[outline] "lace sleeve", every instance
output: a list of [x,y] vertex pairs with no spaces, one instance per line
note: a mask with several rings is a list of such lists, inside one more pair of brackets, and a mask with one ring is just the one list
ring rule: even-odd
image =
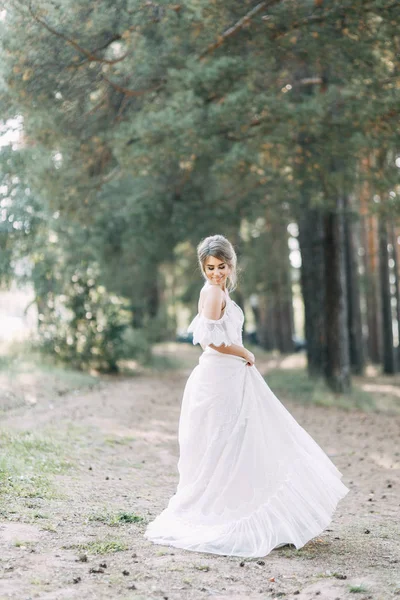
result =
[[223,317],[218,320],[209,319],[201,315],[197,315],[188,327],[188,332],[193,332],[193,344],[200,344],[203,348],[208,345],[212,344],[218,347],[222,345],[228,346],[233,344],[234,334],[230,330],[228,321]]

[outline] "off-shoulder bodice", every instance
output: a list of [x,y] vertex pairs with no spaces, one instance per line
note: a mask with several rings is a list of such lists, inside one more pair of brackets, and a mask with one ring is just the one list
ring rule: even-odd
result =
[[[210,344],[217,346],[223,345],[228,346],[234,344],[243,346],[242,335],[244,316],[242,309],[226,293],[226,304],[224,313],[219,320],[208,319],[199,312],[188,327],[188,332],[193,332],[193,344],[200,344],[204,348]],[[206,286],[211,284],[206,283]]]

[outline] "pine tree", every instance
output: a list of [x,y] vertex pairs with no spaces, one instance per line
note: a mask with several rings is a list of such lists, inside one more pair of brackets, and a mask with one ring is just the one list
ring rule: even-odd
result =
[[[261,210],[280,216],[282,205],[299,224],[303,256],[303,281],[310,366],[328,374],[333,387],[341,389],[348,380],[348,346],[343,329],[348,302],[340,295],[327,299],[330,261],[336,270],[332,275],[337,289],[344,276],[346,261],[337,245],[344,223],[342,202],[363,183],[355,180],[362,160],[384,145],[387,159],[378,176],[388,190],[398,175],[394,163],[398,146],[398,117],[399,91],[396,64],[399,6],[379,0],[345,0],[339,4],[301,2],[230,0],[222,4],[190,0],[184,3],[106,0],[89,7],[74,0],[25,2],[14,0],[7,10],[3,43],[2,77],[7,84],[3,98],[4,116],[24,115],[25,152],[36,162],[30,174],[30,186],[60,218],[78,224],[86,231],[87,241],[100,258],[102,279],[112,288],[131,299],[137,320],[157,311],[160,286],[151,285],[163,262],[173,259],[176,244],[189,240],[193,245],[202,236],[218,230],[235,238],[244,222],[255,222]],[[307,242],[322,257],[317,269],[312,268],[312,249],[307,256]],[[374,169],[360,175],[374,186]],[[327,335],[331,315],[336,315],[334,333]],[[312,231],[317,212],[319,225]]]

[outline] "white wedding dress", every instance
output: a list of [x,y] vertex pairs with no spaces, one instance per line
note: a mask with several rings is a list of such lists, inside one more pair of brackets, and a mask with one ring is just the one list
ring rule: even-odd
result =
[[295,420],[272,392],[255,366],[247,366],[244,359],[220,353],[206,345],[242,344],[243,312],[228,296],[225,311],[220,320],[211,320],[197,314],[188,329],[193,333],[193,343],[199,343],[206,348],[187,382],[183,397],[179,427],[180,456],[178,466],[180,478],[176,493],[170,500],[166,509],[148,525],[144,536],[155,543],[194,551],[245,557],[262,557],[278,546],[292,544],[299,548],[327,527],[339,501],[349,490],[341,481],[341,474],[320,447]]

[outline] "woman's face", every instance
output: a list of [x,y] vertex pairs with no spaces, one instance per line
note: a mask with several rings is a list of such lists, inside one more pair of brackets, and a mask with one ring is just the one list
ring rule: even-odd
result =
[[212,256],[208,256],[205,261],[204,266],[205,273],[207,278],[211,284],[218,285],[224,288],[226,280],[230,273],[230,269],[227,263],[222,259]]

